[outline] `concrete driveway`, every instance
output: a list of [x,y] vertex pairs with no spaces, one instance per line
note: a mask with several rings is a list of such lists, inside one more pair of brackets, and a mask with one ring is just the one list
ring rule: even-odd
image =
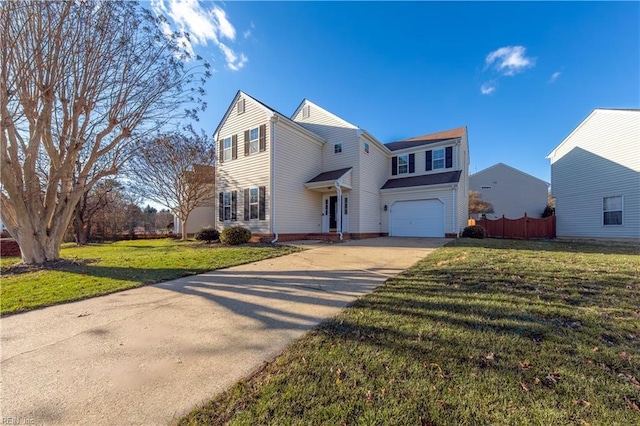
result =
[[99,297],[1,318],[1,416],[19,424],[165,424],[222,391],[278,354],[292,341],[323,320],[336,314],[346,305],[408,267],[448,241],[444,239],[377,238],[336,244],[308,244],[303,252]]

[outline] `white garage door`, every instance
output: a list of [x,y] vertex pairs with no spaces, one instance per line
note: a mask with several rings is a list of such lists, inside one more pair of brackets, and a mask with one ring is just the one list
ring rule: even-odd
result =
[[444,207],[442,202],[438,200],[421,200],[417,201],[407,201],[397,202],[392,205],[391,214],[390,232],[391,236],[414,237],[444,237]]

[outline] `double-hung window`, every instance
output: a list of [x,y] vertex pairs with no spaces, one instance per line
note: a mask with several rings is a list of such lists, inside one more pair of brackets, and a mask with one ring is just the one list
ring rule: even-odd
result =
[[398,156],[398,174],[407,174],[409,171],[409,166],[408,155],[406,154]]
[[250,153],[255,153],[259,152],[259,129],[260,128],[256,127],[251,129],[250,128],[249,135]]
[[334,154],[338,154],[342,153],[342,143],[338,143],[334,144]]
[[249,189],[249,219],[259,219],[259,187],[254,187]]
[[623,196],[615,196],[611,197],[603,197],[603,225],[622,225],[623,213]]
[[223,220],[226,221],[231,220],[232,216],[231,217],[232,209],[232,196],[231,192],[225,192],[223,198],[223,213],[224,211]]
[[232,159],[232,139],[233,138],[229,137],[223,140],[223,155],[224,161],[228,161]]
[[443,149],[439,149],[437,150],[433,150],[432,165],[433,170],[437,169],[441,169],[445,168],[445,150]]

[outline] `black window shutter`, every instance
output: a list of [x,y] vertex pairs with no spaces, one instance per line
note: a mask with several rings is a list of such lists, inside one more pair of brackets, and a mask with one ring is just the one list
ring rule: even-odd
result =
[[233,221],[237,221],[237,211],[238,195],[238,191],[232,191],[232,202],[231,200],[232,206],[231,204],[232,215],[231,220]]
[[397,175],[397,167],[398,169],[397,162],[397,156],[393,156],[395,157],[392,157],[392,175]]
[[219,163],[223,163],[224,161],[224,144],[223,140],[219,140]]
[[248,130],[244,132],[244,155],[247,156],[250,154],[250,147],[249,136],[249,132]]
[[446,147],[445,152],[445,166],[446,168],[450,168],[454,165],[452,163],[453,151],[452,147]]
[[249,202],[250,190],[245,188],[244,193],[244,220],[250,220],[249,212],[250,207]]
[[409,173],[414,173],[415,171],[415,154],[413,153],[411,154],[409,154]]
[[219,194],[219,219],[221,222],[224,221],[224,194],[225,193],[221,192]]
[[232,136],[232,159],[237,159],[237,134]]
[[429,150],[427,151],[426,152],[426,171],[428,171],[432,170],[432,152],[433,151]]
[[259,186],[259,220],[265,220],[266,216],[265,199],[266,188],[265,186],[261,186],[260,188]]
[[266,150],[266,124],[264,124],[259,126],[259,151],[261,152]]

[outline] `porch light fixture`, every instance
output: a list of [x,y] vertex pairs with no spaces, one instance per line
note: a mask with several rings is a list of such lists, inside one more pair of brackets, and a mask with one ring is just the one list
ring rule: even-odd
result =
[[384,211],[386,211],[388,210],[388,206],[386,205],[384,205],[384,209],[383,207]]

